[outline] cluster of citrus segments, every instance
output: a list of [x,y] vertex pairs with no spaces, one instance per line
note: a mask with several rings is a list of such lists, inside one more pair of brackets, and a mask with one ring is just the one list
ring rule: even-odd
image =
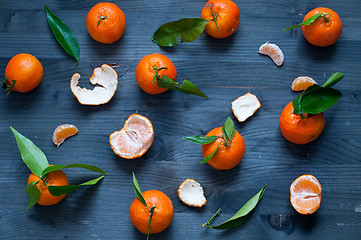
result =
[[[58,165],[49,165],[44,154],[30,140],[11,128],[17,142],[23,160],[32,172],[28,179],[27,191],[29,198],[28,208],[37,203],[41,205],[50,205],[57,204],[70,192],[81,186],[95,184],[108,174],[94,166],[82,164]],[[282,134],[288,141],[303,145],[315,140],[320,136],[325,126],[323,112],[337,102],[341,95],[340,91],[330,88],[344,77],[343,73],[334,73],[323,86],[319,86],[311,77],[303,76],[298,77],[292,82],[291,90],[303,92],[285,107],[280,116],[279,122]],[[187,18],[163,24],[153,35],[152,41],[160,46],[176,46],[180,37],[181,42],[190,42],[195,40],[205,31],[214,38],[228,38],[238,29],[240,13],[238,6],[230,0],[209,0],[202,9],[200,18]],[[245,153],[244,139],[235,128],[233,121],[229,117],[222,127],[216,127],[204,136],[184,137],[186,139],[202,145],[203,159],[200,163],[206,163],[219,170],[230,170],[241,162]],[[169,226],[174,216],[173,204],[169,197],[159,190],[149,190],[143,193],[133,172],[134,190],[136,197],[130,207],[129,212],[132,224],[141,232],[148,235],[161,232]],[[135,70],[135,78],[140,88],[149,94],[161,94],[169,89],[208,98],[197,86],[186,79],[179,87],[176,81],[177,73],[175,66],[169,58],[161,54],[155,53],[142,57]],[[109,137],[110,146],[116,155],[126,159],[138,158],[144,155],[152,145],[154,138],[154,131],[152,123],[147,117],[137,114],[133,114],[128,117],[120,131],[113,132]],[[126,27],[125,13],[114,3],[97,3],[87,14],[86,25],[88,32],[95,41],[106,44],[111,44],[121,39]],[[316,46],[325,47],[336,43],[342,32],[342,24],[339,16],[332,9],[319,7],[306,14],[302,23],[285,29],[290,30],[300,26],[304,36],[309,43]],[[70,82],[71,91],[82,105],[98,105],[107,103],[113,98],[118,86],[118,75],[111,66],[104,64],[95,68],[89,82],[96,86],[91,90],[78,86],[80,77],[78,73],[73,75]],[[37,58],[30,54],[20,53],[9,60],[5,72],[5,79],[2,86],[8,94],[10,91],[27,92],[33,90],[41,83],[43,75],[43,67]],[[312,214],[320,207],[322,190],[319,182],[313,175],[302,175],[291,183],[290,192],[290,201],[295,210],[302,214]],[[45,5],[48,23],[57,40],[67,53],[79,61],[79,46],[73,32]],[[193,179],[187,179],[178,187],[178,195],[181,201],[189,206],[202,207],[207,201],[204,195],[203,187]],[[254,114],[262,105],[254,94],[247,93],[231,102],[232,111],[239,122],[243,122]],[[266,185],[231,218],[223,223],[213,227],[209,223],[220,213],[220,209],[203,226],[219,229],[233,227],[243,221],[262,198]],[[104,175],[79,185],[69,185],[68,177],[61,169],[73,167],[84,168]],[[284,54],[277,44],[267,42],[259,47],[259,53],[270,57],[278,67],[283,66]],[[58,147],[68,138],[78,133],[77,126],[64,124],[57,127],[53,134],[53,143]]]

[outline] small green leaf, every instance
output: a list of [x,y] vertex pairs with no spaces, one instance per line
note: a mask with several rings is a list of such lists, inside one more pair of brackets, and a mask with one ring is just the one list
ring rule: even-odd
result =
[[315,114],[321,113],[334,105],[339,99],[342,95],[341,92],[335,89],[327,87],[313,87],[313,88],[300,95],[299,99],[295,99],[293,103],[294,109],[293,113],[296,114],[304,114],[302,113]]
[[10,128],[14,135],[22,158],[24,162],[28,167],[31,171],[34,174],[39,177],[41,177],[42,171],[49,166],[49,164],[45,155],[32,141],[22,135],[13,128],[10,125]]
[[283,29],[283,31],[291,30],[292,29],[303,26],[304,25],[309,25],[318,19],[318,18],[323,17],[326,19],[329,19],[326,17],[331,15],[327,13],[319,13],[317,14],[316,14],[309,18],[304,21],[303,23],[299,24]]
[[148,208],[148,207],[142,193],[141,189],[135,176],[134,171],[133,173],[133,178],[134,188],[134,192],[136,196],[144,206]]
[[91,165],[76,163],[78,164],[62,165],[56,165],[48,167],[42,171],[42,176],[44,176],[50,172],[60,170],[66,168],[81,168],[106,175],[107,175],[107,173],[101,169],[95,166]]
[[67,194],[73,191],[79,187],[81,186],[94,185],[104,178],[104,175],[99,177],[88,181],[78,185],[73,185],[55,186],[48,186],[48,189],[50,193],[54,196],[60,196],[64,194]]
[[181,38],[181,42],[191,42],[198,38],[204,31],[205,28],[208,21],[201,18],[185,18],[177,21],[169,22],[162,25],[154,34],[152,38],[152,42],[153,42],[160,46],[172,47],[178,44],[178,39]]
[[262,189],[245,204],[237,213],[228,220],[218,225],[214,226],[212,226],[208,225],[208,227],[215,229],[228,229],[236,226],[240,224],[245,221],[249,213],[256,207],[258,203],[261,199],[268,185],[265,185]]
[[219,147],[222,142],[220,142],[214,151],[209,155],[203,159],[200,163],[201,164],[203,164],[209,161],[215,154],[219,148]]
[[225,123],[222,128],[222,131],[225,136],[229,141],[229,143],[231,142],[235,134],[235,130],[234,123],[230,117],[228,117]]
[[39,201],[40,197],[40,192],[36,186],[36,182],[32,181],[27,185],[26,190],[28,197],[28,204],[26,210],[27,210],[33,206]]
[[184,80],[184,81],[180,87],[178,85],[180,84],[174,81],[170,78],[164,75],[161,75],[163,76],[159,78],[158,76],[157,81],[157,86],[163,88],[170,89],[174,90],[179,91],[186,94],[190,94],[202,97],[209,99],[209,97],[204,94],[198,87],[191,82],[187,80]]
[[184,139],[189,140],[198,144],[202,144],[203,145],[211,143],[215,141],[220,137],[218,136],[210,136],[206,137],[198,135],[191,137],[183,137]]
[[47,16],[47,21],[56,39],[63,48],[67,53],[75,58],[77,62],[76,66],[78,65],[80,52],[79,45],[77,40],[75,36],[68,26],[59,18],[45,5],[45,8]]
[[323,87],[330,87],[334,85],[342,79],[345,75],[343,73],[337,72],[335,73],[333,73],[329,78],[322,86]]
[[15,86],[16,80],[12,80],[12,84],[8,85],[7,80],[8,82],[8,78],[5,78],[2,83],[2,87],[5,91],[7,95],[11,92],[11,89]]

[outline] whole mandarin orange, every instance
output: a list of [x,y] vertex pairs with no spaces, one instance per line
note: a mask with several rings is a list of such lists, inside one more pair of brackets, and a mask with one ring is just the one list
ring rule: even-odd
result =
[[322,132],[325,124],[324,117],[323,113],[316,114],[308,118],[307,117],[307,113],[303,116],[307,118],[302,118],[300,114],[293,114],[294,107],[291,101],[283,110],[280,116],[279,121],[281,131],[284,137],[289,141],[293,143],[301,145],[306,144],[318,138]]
[[21,53],[16,55],[10,59],[5,70],[5,77],[7,80],[7,85],[10,86],[13,82],[13,80],[16,80],[15,85],[11,89],[12,91],[16,91],[24,93],[32,90],[38,86],[41,83],[43,75],[43,67],[39,60],[34,56],[30,54],[25,53]]

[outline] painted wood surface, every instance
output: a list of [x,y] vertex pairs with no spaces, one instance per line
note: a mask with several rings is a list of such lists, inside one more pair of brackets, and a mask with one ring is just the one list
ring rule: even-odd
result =
[[[198,17],[206,1],[179,1],[171,0],[149,1],[113,1],[126,13],[127,25],[125,33],[119,41],[111,45],[98,44],[88,35],[85,24],[86,14],[97,1],[61,1],[49,0],[45,3],[71,28],[78,39],[81,51],[79,66],[75,68],[75,61],[63,51],[54,38],[46,21],[43,1],[1,0],[0,7],[0,74],[4,73],[7,62],[13,55],[23,52],[34,54],[44,65],[44,78],[40,86],[27,94],[12,93],[8,96],[0,93],[0,142],[2,149],[0,156],[0,239],[146,239],[131,225],[128,210],[134,198],[131,175],[132,170],[136,173],[143,190],[156,189],[163,191],[172,199],[176,215],[170,227],[162,233],[153,235],[152,239],[359,239],[361,232],[361,156],[360,85],[361,2],[352,0],[301,1],[285,0],[235,1],[241,10],[239,30],[231,37],[220,41],[204,34],[194,42],[182,44],[173,48],[160,48],[151,42],[152,33],[163,23],[185,17]],[[25,189],[29,171],[21,160],[10,125],[35,142],[45,152],[51,164],[66,164],[78,162],[98,165],[110,174],[99,185],[80,189],[70,194],[59,205],[48,207],[36,206],[26,212],[27,197]],[[300,75],[310,75],[321,84],[336,70],[347,75],[336,87],[344,95],[335,106],[325,112],[326,127],[319,139],[305,146],[294,145],[283,139],[278,126],[278,118],[284,106],[297,95],[289,89],[293,79]],[[236,123],[236,128],[245,139],[246,153],[241,164],[230,171],[219,171],[199,163],[202,158],[201,147],[180,137],[206,133],[210,130],[223,124],[228,115],[235,120],[230,107],[231,101],[248,92],[258,95],[262,108],[250,119],[243,123]],[[170,91],[160,95],[148,95],[139,88],[135,80],[135,69],[141,57],[154,52],[165,54],[174,62],[178,73],[178,81],[185,79],[192,81],[209,96],[210,100]],[[131,160],[121,159],[113,153],[107,139],[112,132],[120,129],[129,115],[137,112],[152,120],[155,131],[155,140],[148,152],[141,159]],[[82,75],[81,82],[84,87],[94,68],[103,63],[118,64],[119,86],[114,98],[104,106],[81,106],[71,92],[69,85],[71,76],[77,72]],[[344,25],[341,37],[335,46],[324,48],[312,47],[304,40],[300,28],[282,33],[282,29],[302,21],[304,14],[321,4],[334,9],[340,16]],[[311,216],[301,216],[294,211],[289,201],[289,185],[299,176],[307,173],[315,175],[323,186],[322,204],[317,213]],[[221,206],[222,213],[215,223],[228,219],[266,183],[270,184],[263,199],[244,224],[233,229],[220,231],[201,228],[202,224]],[[203,185],[208,202],[200,209],[185,206],[177,197],[177,188],[185,178],[194,178]],[[285,55],[285,64],[278,69],[268,57],[257,54],[259,46],[267,41],[279,44]],[[51,142],[52,131],[62,123],[75,124],[79,129],[78,135],[67,140],[59,149]],[[80,170],[66,170],[71,182],[76,183],[95,176]]]

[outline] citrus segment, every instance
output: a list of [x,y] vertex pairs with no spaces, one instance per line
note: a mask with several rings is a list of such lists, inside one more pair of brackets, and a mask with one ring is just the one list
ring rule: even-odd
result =
[[201,207],[206,204],[207,201],[204,195],[204,192],[202,186],[197,182],[193,179],[187,179],[179,186],[178,191],[178,196],[182,202],[189,206],[197,207]]
[[269,56],[277,66],[281,66],[283,64],[284,60],[284,55],[281,49],[275,44],[270,43],[266,42],[265,44],[261,45],[259,49],[259,53],[265,55]]
[[297,212],[307,215],[316,212],[320,206],[321,200],[321,196],[322,190],[321,185],[315,177],[311,175],[302,175],[295,180],[291,185],[290,190],[290,200],[292,205]]
[[58,147],[63,143],[65,139],[74,135],[78,133],[78,130],[76,126],[68,124],[62,124],[64,125],[60,125],[54,130],[52,139],[54,144]]
[[301,91],[305,90],[310,86],[311,86],[318,83],[310,77],[306,76],[299,76],[292,82],[291,89],[294,91]]
[[119,131],[114,132],[110,135],[109,140],[112,150],[113,148],[114,153],[123,158],[132,159],[140,157],[149,149],[152,144],[154,137],[154,132],[152,124],[149,119],[145,117],[138,114],[131,114],[125,122],[123,128]]

